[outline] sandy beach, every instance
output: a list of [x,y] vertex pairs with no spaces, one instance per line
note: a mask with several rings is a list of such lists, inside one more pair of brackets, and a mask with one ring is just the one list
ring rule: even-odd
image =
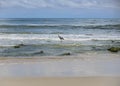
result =
[[85,77],[77,78],[79,77],[75,77],[73,78],[8,78],[0,79],[0,86],[97,86],[95,85],[100,86],[120,86],[120,78],[116,77]]
[[118,54],[114,54],[115,53],[111,54],[91,54],[83,55],[85,54],[78,56],[75,57],[71,56],[61,56],[55,57],[57,56],[49,57],[35,57],[27,58],[23,57],[17,58],[10,57],[2,58],[1,56],[0,61],[0,77],[73,77],[96,76],[120,76],[120,55]]
[[35,57],[25,58],[27,57],[20,57],[16,58],[12,57],[0,58],[0,86],[75,86],[100,86],[120,86],[120,55],[118,54],[113,53],[109,54],[99,54],[93,53],[95,54],[82,54],[78,56],[61,56]]

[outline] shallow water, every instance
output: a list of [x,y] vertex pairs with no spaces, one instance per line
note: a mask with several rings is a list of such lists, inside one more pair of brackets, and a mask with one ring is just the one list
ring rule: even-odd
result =
[[[69,52],[73,55],[75,55],[86,52],[92,52],[90,51],[101,53],[101,52],[105,53],[109,52],[106,50],[112,46],[115,46],[120,47],[120,19],[0,19],[0,56],[25,56],[58,56],[64,53],[68,53]],[[58,37],[58,34],[60,34],[60,36],[64,37],[65,40],[61,42]],[[24,44],[26,46],[20,46],[20,48],[15,48],[13,47],[20,44]],[[40,51],[44,51],[44,53],[39,53]]]

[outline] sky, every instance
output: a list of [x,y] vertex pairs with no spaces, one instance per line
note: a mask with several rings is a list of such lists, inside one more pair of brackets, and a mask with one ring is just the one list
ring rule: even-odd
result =
[[120,18],[120,0],[0,0],[0,18]]

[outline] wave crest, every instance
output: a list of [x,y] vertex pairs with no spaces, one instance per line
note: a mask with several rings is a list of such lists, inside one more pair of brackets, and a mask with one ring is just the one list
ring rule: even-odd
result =
[[110,25],[111,24],[105,25],[74,25],[70,24],[72,25],[68,24],[34,24],[22,25],[12,24],[14,25],[10,24],[6,24],[8,25],[0,25],[0,28],[80,28],[93,29],[120,29],[120,24],[116,24]]

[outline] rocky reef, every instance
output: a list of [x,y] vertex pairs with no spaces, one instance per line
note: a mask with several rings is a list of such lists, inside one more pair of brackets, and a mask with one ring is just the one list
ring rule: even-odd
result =
[[107,50],[111,52],[116,52],[120,51],[120,47],[112,47]]

